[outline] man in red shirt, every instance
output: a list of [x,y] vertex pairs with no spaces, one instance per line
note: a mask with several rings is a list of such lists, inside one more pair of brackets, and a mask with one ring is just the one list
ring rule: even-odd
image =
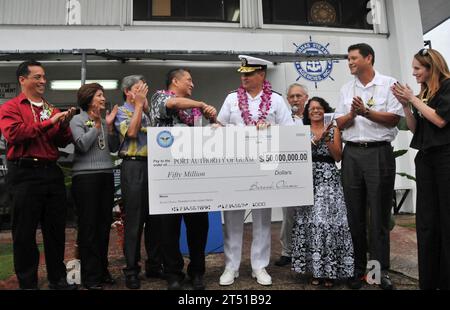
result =
[[45,255],[49,284],[50,289],[76,289],[76,285],[69,285],[66,280],[66,270],[64,261],[66,206],[66,193],[63,173],[55,163],[59,156],[58,147],[63,147],[71,142],[72,136],[68,125],[75,112],[74,107],[63,113],[52,106],[43,98],[46,82],[45,70],[40,63],[35,61],[25,61],[19,65],[16,75],[21,88],[21,94],[5,103],[0,111],[0,129],[7,142],[7,152],[8,183],[12,198],[12,227],[14,262],[14,267],[21,289],[38,289],[38,276],[39,252],[36,242],[36,231],[40,221],[44,241]]

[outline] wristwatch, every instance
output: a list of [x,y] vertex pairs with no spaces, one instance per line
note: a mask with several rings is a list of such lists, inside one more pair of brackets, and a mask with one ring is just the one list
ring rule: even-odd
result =
[[363,116],[367,118],[369,116],[370,110],[369,108],[366,108],[363,114]]

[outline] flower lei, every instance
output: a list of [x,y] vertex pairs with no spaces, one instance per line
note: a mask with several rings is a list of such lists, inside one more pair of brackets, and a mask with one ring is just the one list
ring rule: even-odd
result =
[[40,113],[40,120],[43,121],[44,121],[50,118],[53,110],[49,107],[48,106],[44,106],[43,110]]
[[[49,119],[51,116],[53,112],[54,108],[44,100],[43,101],[43,105],[41,113],[40,111],[39,118],[41,122],[42,122]],[[30,106],[33,116],[33,118],[35,123],[37,122],[37,118],[36,113],[30,101]]]
[[263,85],[263,93],[261,97],[261,102],[259,106],[258,113],[258,120],[256,121],[252,120],[252,115],[249,110],[248,97],[245,89],[241,86],[238,90],[238,102],[239,108],[241,112],[241,116],[244,121],[245,125],[256,125],[265,124],[265,121],[271,106],[271,102],[272,90],[271,84],[266,80]]
[[[190,114],[188,113],[184,110],[178,110],[178,116],[181,121],[185,124],[189,126],[194,126],[195,122],[200,118],[203,116],[202,115],[201,109],[197,108],[192,108],[192,113]],[[165,90],[159,90],[158,93],[170,96],[176,96],[174,92],[173,91]]]
[[85,125],[89,128],[93,128],[95,124],[96,123],[92,120],[88,119],[85,123]]

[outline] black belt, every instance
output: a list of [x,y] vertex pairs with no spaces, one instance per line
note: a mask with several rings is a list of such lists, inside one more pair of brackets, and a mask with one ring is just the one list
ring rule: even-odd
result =
[[124,157],[120,157],[124,160],[141,161],[147,161],[147,157],[143,156],[122,156]]
[[55,167],[56,165],[56,161],[52,161],[35,158],[20,158],[20,159],[9,161],[7,162],[17,167],[28,168],[44,168]]
[[321,162],[330,163],[334,164],[335,162],[335,161],[331,156],[319,155],[313,155],[312,157],[312,161],[315,162]]
[[391,145],[391,143],[387,141],[366,142],[353,142],[349,141],[344,143],[349,146],[353,146],[363,148],[377,147],[380,146]]

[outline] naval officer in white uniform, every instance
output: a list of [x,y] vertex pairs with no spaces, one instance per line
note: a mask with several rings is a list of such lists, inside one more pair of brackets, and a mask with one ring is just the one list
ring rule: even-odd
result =
[[[223,125],[250,126],[256,126],[262,130],[270,125],[294,125],[290,110],[281,95],[272,91],[271,85],[266,79],[267,66],[271,63],[262,59],[240,55],[242,63],[238,71],[241,75],[241,87],[227,96],[218,116],[218,122]],[[252,217],[253,235],[251,250],[251,258],[252,276],[260,285],[272,285],[272,279],[265,269],[268,265],[270,260],[271,236],[271,209],[252,209]],[[241,260],[242,248],[243,229],[245,210],[224,211],[224,238],[225,270],[220,278],[220,285],[231,285],[239,275],[239,269]]]

